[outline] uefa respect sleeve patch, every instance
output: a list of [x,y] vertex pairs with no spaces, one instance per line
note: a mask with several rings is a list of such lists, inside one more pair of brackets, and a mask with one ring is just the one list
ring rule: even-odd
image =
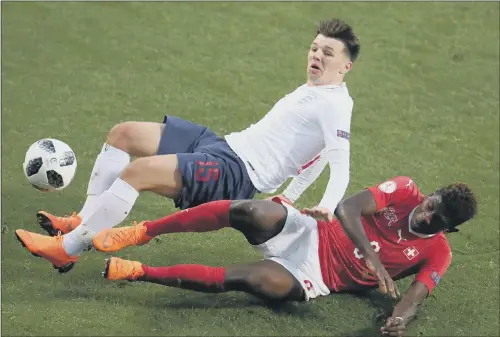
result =
[[337,136],[343,138],[347,140],[350,140],[350,133],[342,130],[337,130]]
[[440,279],[440,278],[439,274],[435,271],[433,271],[430,275],[430,277],[433,281],[436,286],[439,283]]

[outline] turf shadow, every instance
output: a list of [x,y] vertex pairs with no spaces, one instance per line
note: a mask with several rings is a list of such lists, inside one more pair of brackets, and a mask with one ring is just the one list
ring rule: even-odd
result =
[[[54,297],[63,298],[85,298],[100,301],[109,301],[113,303],[123,302],[128,304],[132,303],[157,310],[160,309],[180,309],[185,310],[214,309],[219,310],[248,308],[250,315],[254,309],[265,308],[277,315],[281,315],[307,318],[318,317],[314,313],[311,303],[288,302],[284,303],[261,300],[246,294],[233,294],[235,293],[222,294],[186,293],[187,294],[174,293],[181,290],[177,290],[168,296],[161,290],[155,291],[149,296],[145,297],[143,293],[139,293],[128,291],[125,293],[118,293],[108,288],[103,288],[98,291],[93,291],[83,288],[73,287],[70,289],[61,289],[53,293]],[[122,289],[127,288],[132,284],[126,282],[116,282],[113,287]]]

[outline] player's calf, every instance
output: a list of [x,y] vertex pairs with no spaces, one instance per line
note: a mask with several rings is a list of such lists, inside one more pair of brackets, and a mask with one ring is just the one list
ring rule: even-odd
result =
[[215,201],[186,210],[177,212],[162,218],[152,221],[144,221],[137,225],[110,229],[102,231],[93,238],[93,245],[97,250],[107,252],[114,252],[129,246],[148,243],[154,237],[164,234],[186,232],[207,232],[229,227],[229,212],[231,201]]
[[159,284],[166,286],[211,293],[224,292],[224,277],[225,269],[220,267],[212,267],[194,264],[186,265],[180,265],[161,267],[156,267],[148,266],[137,261],[129,261],[114,257],[106,260],[105,268],[103,274],[104,277],[109,280],[117,280],[140,281]]
[[193,208],[178,212],[153,221],[144,221],[137,225],[110,229],[102,231],[93,238],[93,245],[97,250],[107,252],[114,252],[127,247],[149,242],[153,237],[169,233],[192,232],[205,232],[219,230],[228,227],[232,227],[242,232],[251,244],[257,245],[265,242],[279,233],[283,228],[286,218],[286,208],[276,203],[269,201],[239,201],[221,200],[200,205]]
[[106,261],[103,276],[109,280],[117,280],[140,281],[158,284],[166,286],[207,293],[220,293],[232,291],[238,291],[245,292],[265,300],[274,301],[284,301],[293,300],[300,301],[304,299],[304,292],[298,281],[282,266],[271,261],[263,261],[250,265],[238,266],[226,268],[222,267],[215,267],[193,264],[158,267],[148,266],[136,261],[130,261],[112,257]]

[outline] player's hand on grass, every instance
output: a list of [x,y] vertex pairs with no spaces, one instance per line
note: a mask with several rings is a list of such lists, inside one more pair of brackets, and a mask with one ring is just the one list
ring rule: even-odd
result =
[[387,271],[383,266],[377,256],[369,256],[365,257],[365,261],[368,268],[377,278],[379,284],[379,288],[382,293],[385,294],[389,293],[394,299],[400,298],[400,293],[398,288],[396,284]]
[[333,221],[334,219],[333,215],[328,208],[320,207],[318,206],[310,209],[306,208],[302,210],[305,214],[310,216],[316,219],[322,220]]
[[386,323],[381,329],[381,331],[382,335],[387,336],[403,336],[406,330],[406,326],[405,326],[403,318],[399,317],[391,317],[387,319]]

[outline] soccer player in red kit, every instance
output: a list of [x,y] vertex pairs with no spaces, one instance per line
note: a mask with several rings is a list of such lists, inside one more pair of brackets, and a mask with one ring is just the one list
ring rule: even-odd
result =
[[182,211],[154,221],[146,221],[134,226],[110,229],[99,233],[93,240],[94,246],[99,251],[112,252],[128,246],[145,244],[157,235],[179,232],[206,232],[231,227],[243,233],[249,243],[264,254],[264,259],[252,264],[224,267],[212,267],[192,264],[163,267],[151,267],[136,261],[129,261],[114,257],[107,260],[104,275],[108,280],[124,280],[149,282],[198,291],[215,293],[233,291],[243,291],[267,300],[301,301],[338,292],[368,290],[378,286],[383,293],[390,293],[395,299],[400,294],[393,280],[416,274],[415,280],[397,305],[381,331],[384,335],[401,336],[422,302],[432,291],[448,268],[453,257],[444,233],[458,231],[456,227],[476,216],[476,197],[466,184],[458,183],[443,187],[425,197],[410,177],[396,177],[385,182],[366,189],[342,201],[336,209],[337,220],[330,222],[315,220],[307,209],[302,211],[278,200],[215,201]]

